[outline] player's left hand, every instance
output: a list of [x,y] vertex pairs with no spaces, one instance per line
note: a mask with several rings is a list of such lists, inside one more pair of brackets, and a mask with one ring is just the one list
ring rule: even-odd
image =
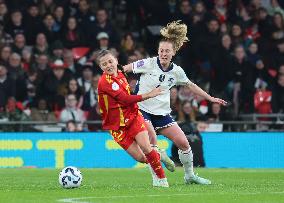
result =
[[217,103],[222,105],[225,106],[227,105],[227,102],[226,101],[219,98],[211,97],[210,100],[212,103]]

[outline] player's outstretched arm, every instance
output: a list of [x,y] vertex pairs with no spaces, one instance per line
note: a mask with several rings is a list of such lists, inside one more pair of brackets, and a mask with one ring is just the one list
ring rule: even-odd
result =
[[147,99],[155,97],[161,94],[162,94],[162,90],[159,88],[154,88],[153,90],[145,94],[142,94],[142,100],[147,100]]
[[128,105],[137,102],[143,101],[148,99],[151,98],[155,97],[161,94],[162,94],[162,90],[160,88],[156,88],[151,91],[147,93],[139,95],[129,95],[122,91],[117,92],[119,93],[111,94],[111,96],[112,96],[126,105]]
[[203,90],[200,87],[193,83],[189,83],[187,86],[192,92],[210,101],[210,102],[217,103],[222,104],[220,105],[226,106],[227,104],[227,102],[219,98],[216,98],[211,96]]

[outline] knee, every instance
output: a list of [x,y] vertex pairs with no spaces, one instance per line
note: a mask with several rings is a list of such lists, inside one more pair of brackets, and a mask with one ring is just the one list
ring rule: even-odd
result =
[[180,150],[185,151],[189,150],[190,148],[189,142],[186,140],[182,142],[181,142],[179,146],[178,147]]
[[146,146],[140,145],[140,147],[144,154],[147,154],[151,152],[152,151],[152,147],[149,145],[144,145]]

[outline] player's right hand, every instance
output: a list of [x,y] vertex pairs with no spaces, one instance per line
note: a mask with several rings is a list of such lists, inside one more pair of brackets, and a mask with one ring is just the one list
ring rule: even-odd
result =
[[155,88],[150,92],[148,94],[149,98],[152,98],[162,94],[162,89],[158,87],[156,88]]

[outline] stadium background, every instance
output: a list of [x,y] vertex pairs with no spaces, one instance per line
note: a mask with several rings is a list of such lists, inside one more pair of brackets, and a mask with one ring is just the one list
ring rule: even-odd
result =
[[[188,25],[188,36],[191,41],[185,44],[174,59],[175,63],[182,66],[190,79],[211,94],[223,98],[230,103],[224,108],[217,104],[211,104],[203,99],[191,94],[187,89],[178,87],[171,90],[172,116],[183,126],[188,129],[187,136],[190,142],[200,147],[206,162],[194,164],[198,166],[219,167],[283,167],[283,160],[276,158],[282,156],[283,152],[279,146],[283,145],[284,73],[284,38],[283,1],[249,0],[232,1],[228,0],[171,0],[167,1],[129,0],[98,1],[76,0],[47,0],[5,1],[1,0],[0,5],[0,113],[1,149],[1,167],[21,166],[57,167],[51,163],[46,165],[30,163],[18,158],[11,162],[13,156],[21,156],[31,150],[35,150],[38,146],[37,142],[27,143],[27,149],[17,149],[17,146],[22,147],[16,140],[34,140],[35,134],[9,134],[5,132],[38,132],[38,136],[48,140],[54,137],[68,139],[68,134],[43,134],[39,132],[47,132],[76,131],[78,137],[87,137],[96,140],[102,135],[107,136],[101,131],[96,88],[101,71],[95,62],[98,52],[103,49],[111,49],[122,65],[156,54],[160,28],[173,20],[180,20]],[[240,149],[245,150],[243,155],[233,165],[226,156],[235,156]],[[130,75],[129,80],[133,90],[137,79],[137,75]],[[175,149],[167,140],[168,152],[174,157]],[[271,153],[264,153],[263,147],[266,142],[272,150]],[[277,156],[270,162],[263,162],[270,155]],[[69,152],[57,151],[68,160]],[[220,132],[247,132],[251,132],[247,134],[239,133],[226,134]],[[260,159],[253,164],[252,157],[257,155]],[[134,164],[125,164],[118,167],[132,167]],[[215,161],[217,156],[225,158],[219,162]],[[107,146],[106,141],[97,145]],[[262,131],[280,132],[270,134]],[[218,132],[213,135],[205,132]],[[215,150],[216,157],[211,154]],[[101,165],[111,167],[116,165]],[[197,159],[199,153],[195,151]],[[247,148],[242,146],[246,143]]]

